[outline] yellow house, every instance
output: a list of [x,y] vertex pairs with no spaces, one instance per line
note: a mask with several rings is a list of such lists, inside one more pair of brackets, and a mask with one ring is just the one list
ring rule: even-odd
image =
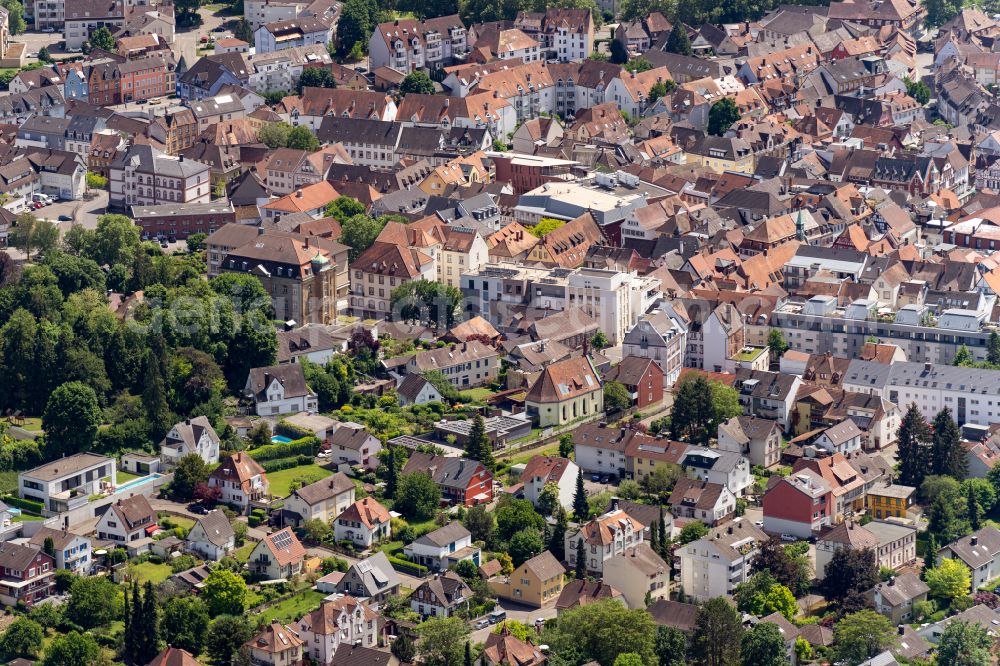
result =
[[562,592],[564,581],[564,566],[547,550],[518,566],[509,576],[498,575],[489,580],[490,590],[500,598],[535,607],[539,607],[558,598]]
[[916,488],[898,484],[878,483],[870,489],[866,497],[867,510],[873,518],[877,520],[888,518],[906,518],[908,509],[913,505]]
[[547,366],[526,394],[525,401],[526,412],[540,427],[559,426],[581,418],[603,412],[603,390],[598,373],[588,357],[576,357],[553,363]]
[[728,171],[750,174],[754,173],[755,165],[754,153],[749,143],[742,139],[735,137],[720,137],[706,134],[687,154],[688,164],[700,165],[717,173]]

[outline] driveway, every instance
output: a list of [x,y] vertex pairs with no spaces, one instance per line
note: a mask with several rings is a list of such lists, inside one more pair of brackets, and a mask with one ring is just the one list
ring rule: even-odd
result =
[[[546,619],[556,618],[555,601],[540,609],[531,608],[505,600],[501,600],[498,607],[507,611],[507,619],[516,620],[532,627],[535,620],[539,618]],[[472,631],[471,638],[473,643],[484,643],[490,632],[494,630],[496,626],[492,625],[485,628]]]
[[200,26],[189,28],[179,28],[175,33],[175,38],[172,49],[178,61],[183,57],[190,68],[199,58],[197,51],[200,38],[205,35],[214,35],[213,30],[226,22],[231,28],[239,17],[225,16],[218,15],[208,8],[203,7],[198,10],[203,22]]

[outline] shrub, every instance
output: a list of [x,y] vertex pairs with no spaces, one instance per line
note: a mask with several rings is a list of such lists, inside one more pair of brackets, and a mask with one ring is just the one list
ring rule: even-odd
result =
[[319,440],[311,435],[304,438],[285,443],[273,443],[247,451],[250,456],[263,466],[263,461],[286,458],[297,456],[307,456],[311,461],[319,449]]
[[275,426],[274,433],[288,437],[296,441],[314,437],[314,433],[306,428],[281,420]]
[[418,576],[424,576],[428,574],[429,570],[426,566],[421,565],[396,556],[387,556],[387,559],[394,568],[398,568],[408,573]]
[[41,515],[44,510],[44,504],[38,501],[20,498],[14,496],[8,495],[3,497],[3,502],[7,504],[38,515]]
[[261,467],[267,472],[274,472],[282,470],[310,464],[313,462],[313,456],[309,455],[295,455],[297,456],[266,460],[260,463]]

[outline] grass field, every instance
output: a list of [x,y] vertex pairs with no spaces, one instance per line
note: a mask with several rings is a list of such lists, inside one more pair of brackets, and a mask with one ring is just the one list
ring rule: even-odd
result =
[[124,485],[130,481],[137,479],[142,477],[138,475],[123,471],[116,471],[116,482],[118,486]]
[[37,417],[24,418],[24,423],[20,426],[25,430],[31,432],[42,432],[41,418]]
[[173,526],[185,528],[186,530],[190,530],[195,524],[196,520],[183,516],[178,516],[166,514],[160,514],[159,518],[162,520],[168,520]]
[[310,483],[323,479],[334,473],[315,464],[309,464],[275,472],[268,472],[267,477],[269,481],[271,495],[275,497],[286,497],[291,493],[290,486],[293,480],[300,478]]
[[144,563],[132,566],[132,571],[141,585],[150,580],[155,586],[167,579],[172,573],[171,567],[166,564],[158,564],[151,562],[142,562]]
[[319,607],[326,595],[315,590],[309,589],[296,593],[291,597],[262,611],[260,615],[264,621],[270,623],[273,619],[285,623],[294,621]]
[[484,400],[495,394],[495,392],[485,387],[479,387],[461,391],[460,394],[466,401],[475,401]]
[[0,494],[9,495],[7,494],[13,495],[17,493],[18,485],[17,486],[18,471],[5,471],[0,473]]

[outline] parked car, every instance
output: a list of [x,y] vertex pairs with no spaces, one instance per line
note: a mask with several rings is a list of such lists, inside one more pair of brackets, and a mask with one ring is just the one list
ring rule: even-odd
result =
[[200,515],[204,515],[210,512],[206,507],[201,504],[193,503],[187,507],[190,512]]
[[58,216],[58,220],[63,222],[67,221],[71,221],[73,220],[72,216],[64,214]]
[[477,630],[485,628],[491,625],[488,619],[482,618],[484,619],[477,620],[474,625]]
[[592,474],[591,477],[591,481],[595,482],[599,482],[601,478],[599,474]]
[[794,542],[799,540],[796,536],[786,533],[782,533],[780,536],[781,540],[783,541]]
[[213,32],[225,32],[226,28],[222,25],[220,25],[213,29]]

